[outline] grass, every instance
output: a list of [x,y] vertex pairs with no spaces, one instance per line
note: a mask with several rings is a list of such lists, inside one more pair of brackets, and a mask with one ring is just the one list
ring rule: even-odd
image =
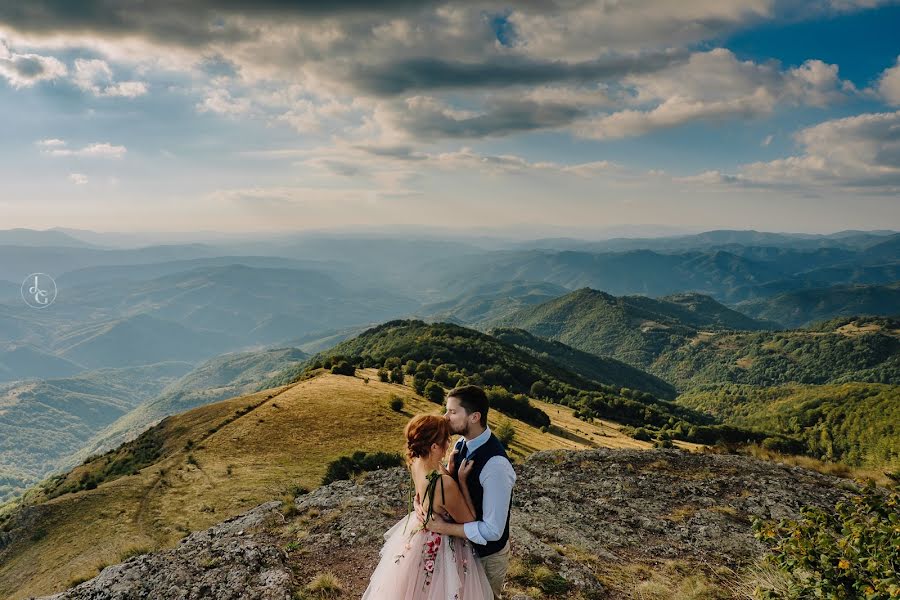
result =
[[317,574],[297,595],[297,600],[304,600],[335,599],[340,597],[343,593],[344,589],[340,580],[333,574],[329,572]]

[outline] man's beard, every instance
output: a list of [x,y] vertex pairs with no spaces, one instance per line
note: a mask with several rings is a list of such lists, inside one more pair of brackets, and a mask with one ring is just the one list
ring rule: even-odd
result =
[[460,435],[467,437],[469,433],[469,426],[467,422],[461,429],[455,428],[451,425],[451,430],[453,434]]

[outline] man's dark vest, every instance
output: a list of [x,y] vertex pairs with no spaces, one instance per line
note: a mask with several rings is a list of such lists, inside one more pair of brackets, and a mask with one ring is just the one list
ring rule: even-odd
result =
[[[508,457],[502,444],[492,433],[488,440],[474,451],[469,453],[467,458],[474,463],[472,470],[467,479],[468,488],[476,511],[476,520],[483,521],[483,504],[484,490],[480,482],[480,475],[487,462],[495,456],[502,456],[508,460]],[[489,541],[484,545],[473,543],[474,551],[481,557],[489,556],[503,549],[509,539],[511,504],[510,497],[510,508],[503,533],[499,540]],[[452,474],[454,479],[458,479],[458,471],[462,460],[457,460]]]

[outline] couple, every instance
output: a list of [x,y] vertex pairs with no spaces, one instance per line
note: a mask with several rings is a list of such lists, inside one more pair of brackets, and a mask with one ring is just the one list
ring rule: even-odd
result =
[[[417,415],[406,426],[407,454],[416,494],[415,511],[387,530],[380,560],[362,600],[487,600],[502,598],[501,589],[509,564],[509,519],[512,489],[516,475],[501,443],[487,426],[488,400],[484,391],[479,386],[461,386],[448,392],[445,416]],[[460,434],[447,466],[441,462],[449,450],[451,434]]]

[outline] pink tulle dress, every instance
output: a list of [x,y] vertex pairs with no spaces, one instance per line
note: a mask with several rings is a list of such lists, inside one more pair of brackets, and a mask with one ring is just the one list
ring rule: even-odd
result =
[[363,600],[493,600],[493,594],[482,565],[468,540],[436,533],[422,529],[415,515],[411,514],[409,518],[405,517],[384,534],[385,543],[380,552],[381,559],[371,577],[369,585],[363,596]]

